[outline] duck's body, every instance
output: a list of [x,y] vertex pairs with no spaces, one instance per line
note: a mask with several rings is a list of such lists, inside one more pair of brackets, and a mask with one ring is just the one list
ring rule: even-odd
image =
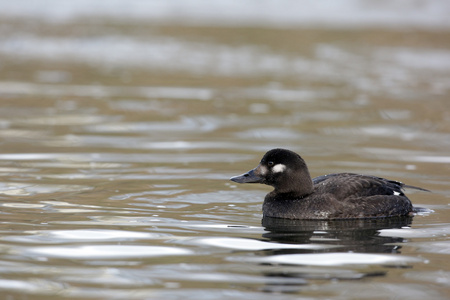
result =
[[398,182],[370,176],[346,173],[339,173],[317,177],[313,179],[313,192],[303,197],[292,196],[287,193],[283,193],[279,194],[274,191],[268,194],[265,198],[263,206],[263,216],[295,219],[333,219],[366,218],[393,216],[401,216],[408,215],[413,209],[411,202],[401,191],[403,184]]
[[299,155],[291,151],[283,149],[273,149],[266,153],[257,167],[249,172],[239,176],[232,177],[230,180],[241,183],[261,183],[273,186],[274,190],[266,195],[263,206],[263,216],[268,217],[295,219],[344,219],[389,217],[410,215],[414,211],[410,200],[406,197],[402,191],[404,187],[416,188],[402,183],[373,176],[344,173],[325,175],[311,179],[306,163]]

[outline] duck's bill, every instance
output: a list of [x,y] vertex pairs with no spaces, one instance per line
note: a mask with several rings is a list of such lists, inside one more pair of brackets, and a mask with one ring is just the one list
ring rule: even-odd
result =
[[262,183],[263,179],[258,173],[257,170],[257,168],[255,168],[246,173],[230,178],[230,180],[239,183]]

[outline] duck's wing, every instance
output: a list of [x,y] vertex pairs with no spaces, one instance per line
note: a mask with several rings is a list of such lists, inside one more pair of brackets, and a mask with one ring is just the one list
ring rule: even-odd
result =
[[323,175],[313,179],[313,182],[316,188],[322,192],[334,194],[342,199],[347,197],[356,196],[390,195],[404,195],[403,192],[404,188],[411,188],[426,191],[428,190],[418,187],[407,185],[401,182],[378,177],[374,176],[349,173],[337,173],[335,174]]

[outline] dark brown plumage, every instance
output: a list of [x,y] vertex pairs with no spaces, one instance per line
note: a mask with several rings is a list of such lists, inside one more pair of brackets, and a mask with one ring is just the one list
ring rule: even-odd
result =
[[338,219],[373,218],[399,216],[412,215],[413,209],[411,202],[403,192],[403,188],[408,187],[423,190],[424,189],[406,185],[400,182],[368,175],[362,175],[347,173],[341,173],[325,175],[311,179],[306,163],[298,154],[289,150],[281,149],[273,149],[266,153],[257,167],[244,174],[230,178],[232,181],[240,183],[261,183],[273,186],[274,190],[266,195],[263,206],[263,216],[268,217],[295,219]]

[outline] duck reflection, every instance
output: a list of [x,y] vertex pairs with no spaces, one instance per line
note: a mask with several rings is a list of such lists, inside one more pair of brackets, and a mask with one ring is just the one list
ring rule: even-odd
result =
[[404,241],[401,237],[385,237],[379,236],[379,229],[401,228],[410,225],[412,221],[412,217],[406,216],[401,217],[394,217],[374,219],[319,220],[295,220],[279,218],[264,217],[262,221],[263,226],[267,232],[262,236],[274,242],[294,244],[306,244],[310,243],[339,246],[339,248],[331,248],[325,247],[319,250],[299,250],[287,249],[273,250],[273,254],[303,253],[331,252],[348,252],[350,251],[368,253],[400,253],[401,246],[395,245]]

